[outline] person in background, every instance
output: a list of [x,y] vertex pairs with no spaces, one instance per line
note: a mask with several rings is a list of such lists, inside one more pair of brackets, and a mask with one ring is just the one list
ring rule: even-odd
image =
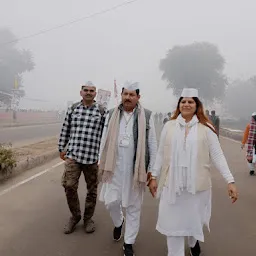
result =
[[217,115],[216,117],[216,113],[215,110],[212,110],[211,113],[210,120],[214,126],[218,137],[219,137],[220,125],[220,119]]
[[[99,169],[103,184],[100,195],[100,201],[104,202],[107,209],[110,213],[114,225],[113,234],[113,239],[118,242],[121,238],[123,225],[125,225],[123,252],[125,256],[134,256],[133,246],[139,231],[141,210],[144,192],[146,185],[148,173],[150,173],[154,164],[157,150],[157,142],[153,116],[151,111],[143,108],[139,102],[140,96],[140,92],[138,83],[134,83],[126,82],[122,91],[122,103],[117,107],[109,111],[109,115],[106,119],[106,121],[101,144]],[[126,221],[124,218],[122,207],[126,209]]]
[[[242,139],[241,148],[244,149],[246,143],[247,143],[249,135],[250,127],[250,123],[248,123],[245,129],[244,134]],[[252,176],[253,175],[255,175],[255,169],[254,171],[255,167],[254,165],[251,161],[251,163],[247,161],[248,163],[249,170],[249,174]]]
[[172,114],[170,111],[167,115],[167,118],[166,116],[163,122],[163,124],[164,124],[170,120],[172,115]]
[[248,123],[244,131],[244,132],[241,144],[241,148],[244,149],[246,142],[247,144],[250,128],[250,123]]
[[163,119],[163,115],[161,111],[159,114],[159,121],[158,119],[160,125],[161,124],[162,124]]
[[159,119],[159,114],[157,113],[156,112],[154,116],[155,124],[157,124]]
[[[234,180],[227,163],[214,128],[208,121],[208,119],[205,115],[202,104],[198,97],[198,90],[191,88],[185,88],[182,93],[171,121],[165,125],[161,134],[159,147],[155,164],[149,182],[149,188],[152,195],[160,198],[159,211],[156,229],[167,238],[168,252],[168,256],[185,256],[185,237],[188,237],[188,241],[191,256],[199,256],[201,252],[199,241],[204,242],[204,237],[203,228],[205,224],[209,228],[209,224],[211,215],[212,197],[212,187],[210,171],[210,162],[213,162],[217,170],[221,173],[227,184],[227,191],[233,203],[237,200],[238,195]],[[157,178],[160,174],[159,185],[157,182]]]
[[206,115],[209,120],[211,120],[211,116],[209,110],[204,111],[206,112]]
[[256,113],[255,111],[252,115],[251,121],[250,123],[250,127],[247,144],[248,144],[247,151],[247,158],[248,162],[253,164],[254,166],[256,162]]

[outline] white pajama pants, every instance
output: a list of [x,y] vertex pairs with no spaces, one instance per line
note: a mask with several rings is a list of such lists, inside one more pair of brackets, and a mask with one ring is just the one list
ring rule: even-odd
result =
[[[168,256],[185,256],[185,237],[181,236],[168,236],[167,238]],[[190,248],[194,247],[197,241],[194,237],[188,237],[188,244]]]
[[[141,206],[141,202],[137,202],[137,204],[128,206],[126,209],[125,231],[124,238],[124,242],[127,244],[134,244],[139,231],[140,223]],[[122,205],[121,202],[115,202],[106,206],[110,213],[113,223],[115,227],[120,227],[122,224],[124,217],[122,209]]]

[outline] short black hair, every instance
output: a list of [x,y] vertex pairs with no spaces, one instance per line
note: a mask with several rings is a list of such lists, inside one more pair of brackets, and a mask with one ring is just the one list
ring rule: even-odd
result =
[[[136,89],[135,91],[138,97],[140,94],[140,89]],[[123,86],[122,90],[122,94],[125,88]]]
[[81,88],[82,91],[85,87],[90,87],[95,88],[95,92],[96,90],[96,86],[92,85],[82,85]]

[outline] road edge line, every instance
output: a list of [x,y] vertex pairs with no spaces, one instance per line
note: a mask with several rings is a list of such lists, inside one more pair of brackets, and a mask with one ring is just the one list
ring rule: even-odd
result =
[[42,154],[36,157],[27,159],[20,162],[17,165],[12,171],[12,172],[6,175],[0,174],[0,182],[6,180],[7,180],[12,177],[16,176],[23,172],[30,170],[39,166],[41,166],[49,161],[54,159],[58,157],[59,156],[59,152],[56,150],[52,150],[44,154]]
[[24,184],[29,182],[39,177],[48,172],[49,172],[59,166],[63,164],[65,162],[63,161],[61,162],[60,162],[52,166],[51,167],[44,170],[26,179],[17,183],[6,189],[1,192],[0,193],[0,197],[17,188]]

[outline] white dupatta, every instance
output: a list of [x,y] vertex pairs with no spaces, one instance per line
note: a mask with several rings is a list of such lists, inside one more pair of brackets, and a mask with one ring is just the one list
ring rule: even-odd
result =
[[[186,123],[184,118],[180,114],[176,120],[176,126],[172,137],[171,148],[171,160],[168,181],[169,179],[168,190],[169,203],[174,204],[176,200],[176,196],[181,194],[182,191],[186,190],[190,193],[195,194],[196,186],[196,173],[198,145],[197,141],[198,137],[198,124],[199,120],[195,114],[190,122]],[[186,136],[186,129],[188,129],[188,132]]]

